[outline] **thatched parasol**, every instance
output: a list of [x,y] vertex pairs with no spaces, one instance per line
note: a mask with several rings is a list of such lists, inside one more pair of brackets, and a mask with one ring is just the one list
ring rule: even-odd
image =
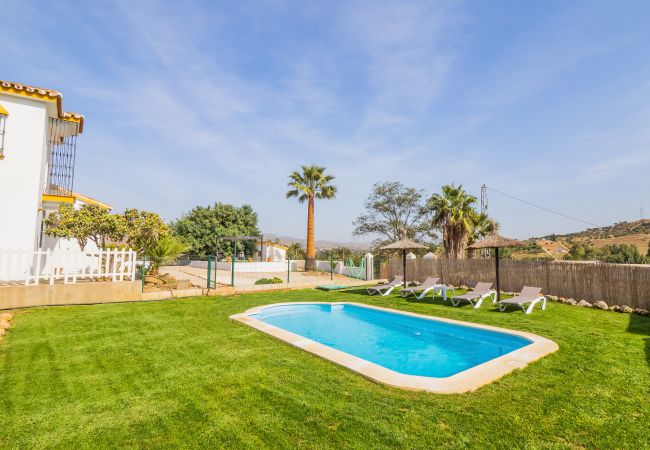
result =
[[499,263],[499,248],[520,246],[525,244],[522,242],[517,240],[506,238],[496,234],[492,234],[478,242],[472,244],[467,248],[472,250],[492,248],[495,249],[495,259],[496,283],[497,301],[500,301]]
[[388,245],[381,247],[381,249],[386,250],[402,250],[403,261],[404,287],[408,286],[407,285],[406,266],[406,254],[407,250],[418,249],[424,249],[428,247],[413,241],[407,238],[403,238],[403,239]]

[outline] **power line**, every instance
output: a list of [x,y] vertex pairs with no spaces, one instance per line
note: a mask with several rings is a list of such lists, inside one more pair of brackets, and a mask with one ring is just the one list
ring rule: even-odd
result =
[[528,205],[556,215],[561,216],[568,219],[579,222],[596,227],[600,226],[597,224],[574,217],[568,215],[557,211],[552,210],[536,204],[530,202],[500,191],[490,187],[487,188],[492,191],[514,200],[521,202]]

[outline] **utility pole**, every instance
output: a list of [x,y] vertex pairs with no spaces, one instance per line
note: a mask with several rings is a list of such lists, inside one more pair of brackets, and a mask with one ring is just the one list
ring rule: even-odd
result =
[[[481,187],[480,197],[481,205],[481,214],[487,215],[488,203],[487,191],[487,187],[484,183]],[[480,251],[480,253],[482,258],[486,258],[489,257],[489,249],[484,249]],[[498,257],[498,249],[494,249],[497,253],[497,259]]]
[[481,205],[481,213],[483,214],[487,214],[488,205],[487,188],[487,187],[484,183],[481,187],[481,199],[480,197]]

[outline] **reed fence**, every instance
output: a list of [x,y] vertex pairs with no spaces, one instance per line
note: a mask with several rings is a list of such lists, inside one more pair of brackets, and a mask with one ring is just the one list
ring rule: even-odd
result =
[[[611,305],[627,305],[633,308],[650,309],[650,265],[611,264],[596,262],[534,261],[502,260],[500,264],[500,285],[502,290],[515,292],[526,286],[541,287],[545,294],[585,300],[592,302],[602,300]],[[409,280],[423,281],[428,276],[439,276],[443,283],[453,285],[472,285],[479,281],[495,281],[494,259],[423,259],[407,260],[407,275]],[[381,278],[387,278],[402,274],[402,258],[391,258],[381,269]]]

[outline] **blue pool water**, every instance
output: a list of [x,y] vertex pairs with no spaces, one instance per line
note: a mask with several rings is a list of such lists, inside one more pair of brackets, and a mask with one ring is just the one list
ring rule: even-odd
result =
[[349,304],[295,304],[269,307],[251,316],[259,320],[403,374],[442,378],[450,376],[530,344],[530,340],[509,334],[421,318]]

